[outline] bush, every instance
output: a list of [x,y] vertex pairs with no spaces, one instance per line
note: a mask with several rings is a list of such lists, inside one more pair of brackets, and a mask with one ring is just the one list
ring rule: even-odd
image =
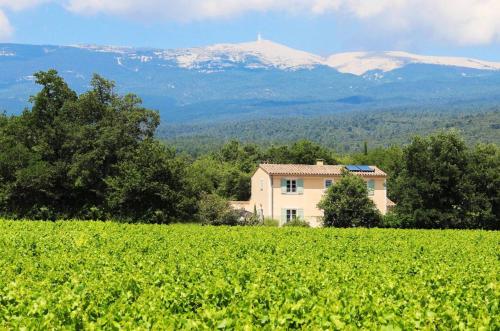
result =
[[262,225],[262,223],[259,217],[254,213],[249,213],[245,211],[241,212],[242,211],[237,211],[235,212],[239,214],[237,225],[242,226],[257,226]]
[[401,217],[397,216],[399,215],[393,212],[388,213],[382,217],[382,220],[380,226],[386,228],[398,228],[402,227],[402,222]]
[[284,226],[289,227],[310,227],[310,224],[306,221],[299,218],[296,218],[284,224]]
[[215,225],[213,226],[226,225],[233,226],[238,224],[240,216],[238,212],[232,208],[227,200],[215,194],[204,194],[200,200],[198,206],[198,215],[203,225]]
[[51,221],[56,221],[57,217],[53,210],[50,208],[45,206],[39,207],[35,206],[31,211],[31,215],[32,219],[36,220]]
[[88,207],[86,206],[82,209],[84,209],[84,211],[81,216],[82,216],[82,219],[86,220],[90,220],[101,221],[106,219],[106,216],[104,212],[101,208],[94,206]]
[[155,210],[151,215],[149,218],[149,219],[152,223],[163,224],[169,224],[171,220],[169,217],[167,217],[163,210]]
[[279,220],[277,220],[270,218],[265,218],[263,221],[263,226],[272,227],[279,227]]

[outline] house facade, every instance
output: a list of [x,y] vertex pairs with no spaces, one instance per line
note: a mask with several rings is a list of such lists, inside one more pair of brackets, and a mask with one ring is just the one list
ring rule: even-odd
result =
[[246,210],[252,212],[256,210],[260,217],[280,220],[280,226],[295,218],[303,219],[313,226],[321,226],[321,220],[324,212],[316,207],[325,193],[328,187],[340,179],[344,170],[359,176],[367,183],[368,193],[381,213],[385,214],[393,204],[387,197],[386,190],[386,181],[387,175],[381,170],[375,166],[357,166],[325,165],[322,161],[318,161],[316,165],[268,164],[260,164],[257,170],[251,178],[251,197],[249,201],[231,201],[233,208]]

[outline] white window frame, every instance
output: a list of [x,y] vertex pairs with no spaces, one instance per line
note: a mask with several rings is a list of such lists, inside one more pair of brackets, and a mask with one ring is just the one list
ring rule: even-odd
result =
[[[286,211],[285,223],[289,223],[291,221],[298,219],[298,209],[296,208],[287,208]],[[296,215],[293,215],[294,214]]]
[[[285,179],[286,187],[286,194],[296,194],[298,193],[297,184],[298,179]],[[292,184],[295,183],[295,185]]]
[[262,179],[261,178],[259,183],[260,187],[260,191],[263,191],[264,189],[264,180]]

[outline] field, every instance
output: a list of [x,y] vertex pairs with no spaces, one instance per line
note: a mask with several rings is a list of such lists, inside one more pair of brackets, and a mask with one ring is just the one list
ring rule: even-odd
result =
[[239,228],[218,228],[189,225],[156,226],[93,222],[22,222],[0,221],[0,329],[119,329],[217,329],[288,329],[293,328],[316,329],[475,329],[500,330],[499,300],[500,296],[500,233],[480,231],[441,231],[357,229]]

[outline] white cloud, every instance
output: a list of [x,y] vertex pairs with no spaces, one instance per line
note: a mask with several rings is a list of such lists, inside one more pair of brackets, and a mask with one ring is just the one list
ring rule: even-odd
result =
[[401,32],[408,31],[410,35],[414,33],[427,37],[441,39],[454,43],[467,45],[492,43],[500,40],[500,0],[494,0],[174,0],[152,0],[145,2],[141,0],[70,0],[66,7],[75,13],[89,14],[98,13],[115,14],[138,18],[175,20],[180,21],[187,21],[233,17],[248,12],[264,12],[268,11],[289,12],[298,15],[305,13],[311,15],[333,14],[339,16],[346,16],[361,22],[367,21],[373,24],[373,33],[390,31]]
[[[464,45],[489,44],[500,41],[500,0],[0,0],[0,9],[21,10],[48,2],[57,3],[74,13],[84,15],[104,14],[120,16],[138,20],[175,21],[184,22],[232,18],[250,12],[283,12],[295,15],[329,15],[334,19],[341,17],[368,26],[370,33],[382,36],[385,33],[401,35],[409,39],[416,37],[431,38]],[[2,20],[8,22],[2,13]]]
[[49,2],[53,2],[55,1],[47,0],[0,0],[0,8],[8,9],[17,11],[26,9],[31,8],[40,4]]
[[0,40],[5,40],[9,38],[12,34],[13,30],[9,21],[7,17],[4,13],[4,12],[0,10]]

